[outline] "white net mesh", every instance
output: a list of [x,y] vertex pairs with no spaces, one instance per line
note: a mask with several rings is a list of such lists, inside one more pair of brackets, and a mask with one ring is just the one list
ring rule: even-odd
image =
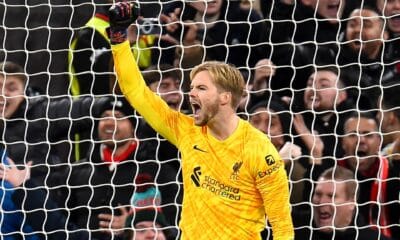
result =
[[[165,100],[169,106],[188,114],[192,111],[188,103],[190,69],[207,59],[232,63],[242,72],[246,82],[247,95],[240,102],[238,114],[268,135],[284,160],[290,184],[290,197],[297,239],[368,239],[376,239],[384,235],[400,240],[400,173],[398,133],[400,126],[398,83],[400,79],[400,0],[331,1],[327,0],[218,1],[175,1],[140,0],[141,15],[140,24],[128,31],[131,46],[148,86]],[[0,173],[6,181],[1,181],[1,239],[115,239],[136,239],[149,232],[158,235],[165,234],[172,239],[179,239],[179,222],[183,191],[179,153],[175,147],[153,130],[124,100],[115,77],[107,35],[109,3],[105,1],[23,0],[5,0],[0,3],[0,61],[14,62],[23,68],[4,63],[1,67],[1,93],[0,98],[3,163]],[[356,173],[355,205],[347,184],[344,188],[339,181],[351,181],[342,176],[318,178],[331,167],[335,170],[344,167]],[[263,239],[271,238],[271,228],[267,226],[262,235]],[[23,168],[27,164],[32,165],[29,181]],[[150,225],[137,225],[139,220],[150,221]]]

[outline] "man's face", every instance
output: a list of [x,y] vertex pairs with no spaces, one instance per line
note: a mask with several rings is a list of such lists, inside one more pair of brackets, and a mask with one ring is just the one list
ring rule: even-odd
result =
[[400,0],[377,0],[377,6],[379,10],[383,13],[387,20],[388,26],[389,29],[396,35],[400,34]]
[[179,81],[172,78],[164,78],[159,82],[155,82],[151,84],[149,86],[152,91],[158,93],[161,97],[171,108],[176,110],[179,111],[181,103],[183,98],[182,94],[180,90]]
[[268,111],[266,107],[262,107],[255,110],[254,114],[251,115],[249,121],[252,125],[269,136],[271,139],[271,141],[276,148],[279,149],[283,146],[284,142],[284,139],[282,125],[280,121],[279,117],[274,111],[270,110]]
[[371,10],[366,9],[362,10],[356,9],[351,13],[346,29],[346,39],[349,43],[350,48],[357,52],[361,50],[365,54],[371,59],[376,57],[380,50],[384,40],[386,36],[384,31],[383,24],[383,20],[379,17],[377,13]]
[[208,71],[201,71],[195,75],[191,83],[190,87],[191,89],[189,93],[190,103],[192,107],[194,120],[196,126],[202,126],[206,125],[211,121],[215,120],[215,117],[218,113],[220,109],[221,100],[220,98],[222,93],[219,92],[217,87],[214,83],[211,76]]
[[324,71],[318,71],[311,75],[307,82],[307,87],[304,93],[304,102],[306,109],[312,109],[318,111],[333,110],[335,105],[341,104],[344,92],[340,91],[337,86],[338,77],[334,72],[328,71],[322,70]]
[[345,5],[345,1],[343,0],[303,0],[303,4],[307,5],[316,10],[317,13],[321,16],[326,19],[329,19],[329,22],[335,23],[342,18],[343,10]]
[[346,158],[347,162],[354,171],[360,170],[358,171],[364,172],[368,170],[372,165],[375,161],[379,154],[381,142],[380,134],[377,132],[378,130],[376,123],[373,119],[364,118],[362,117],[359,119],[354,117],[347,120],[344,125],[344,136],[342,140],[342,147],[344,151]]
[[166,240],[166,237],[162,230],[161,231],[162,227],[158,224],[154,224],[154,222],[152,221],[141,221],[136,224],[134,230],[134,235],[132,239],[130,240]]
[[192,7],[194,7],[200,14],[204,14],[207,16],[214,16],[220,13],[221,8],[223,3],[223,0],[198,0],[200,1],[195,1],[191,3]]
[[25,98],[25,92],[24,94],[25,88],[24,83],[18,77],[14,76],[10,76],[4,77],[4,75],[0,75],[0,85],[1,89],[0,102],[0,118],[5,119],[9,119],[17,110]]
[[99,121],[98,130],[98,134],[101,141],[106,145],[111,148],[115,146],[120,146],[126,143],[126,141],[133,139],[134,135],[134,130],[131,122],[122,112],[115,110],[113,114],[113,110],[105,110],[101,116],[101,120]]
[[335,182],[329,179],[320,178],[316,186],[315,191],[313,195],[312,201],[314,212],[314,221],[317,227],[322,229],[319,231],[327,232],[331,232],[335,228],[342,228],[348,226],[352,221],[355,204],[355,200],[348,197],[346,191],[346,184],[343,182]]

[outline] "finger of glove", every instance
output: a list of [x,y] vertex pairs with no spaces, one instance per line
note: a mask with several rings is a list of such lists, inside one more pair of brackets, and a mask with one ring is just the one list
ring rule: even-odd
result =
[[131,5],[127,2],[119,2],[117,3],[111,7],[109,12],[110,18],[110,22],[112,26],[116,26],[127,27],[133,22],[131,18],[132,11],[131,10]]

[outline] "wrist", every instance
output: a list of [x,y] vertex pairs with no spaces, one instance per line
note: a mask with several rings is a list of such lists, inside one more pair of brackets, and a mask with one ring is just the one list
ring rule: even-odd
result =
[[123,42],[127,40],[127,28],[123,27],[111,27],[107,29],[107,33],[109,37],[111,45],[112,44],[118,44]]

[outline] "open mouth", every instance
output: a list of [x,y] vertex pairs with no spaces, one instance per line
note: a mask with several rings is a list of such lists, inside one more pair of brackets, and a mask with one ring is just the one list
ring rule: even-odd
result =
[[354,39],[353,41],[352,39],[352,44],[356,46],[361,46],[362,42],[360,39]]
[[326,211],[319,211],[318,215],[320,222],[321,225],[331,225],[332,223],[332,214],[330,212]]
[[331,218],[331,214],[327,212],[321,212],[319,213],[320,219],[325,220],[327,220]]
[[366,157],[367,155],[368,154],[364,151],[360,150],[356,152],[357,157]]
[[338,3],[334,3],[336,4],[331,4],[327,5],[327,9],[330,11],[338,11],[338,10],[340,6],[340,4]]
[[329,17],[334,18],[339,17],[341,16],[338,16],[339,9],[340,7],[340,3],[332,3],[328,5],[327,6],[327,10]]
[[198,103],[192,102],[191,104],[193,112],[193,113],[195,116],[198,115],[201,109],[201,107]]
[[178,109],[180,104],[179,102],[175,101],[167,101],[167,105],[171,108],[174,109]]
[[391,23],[400,24],[400,13],[397,13],[389,17],[389,20]]

